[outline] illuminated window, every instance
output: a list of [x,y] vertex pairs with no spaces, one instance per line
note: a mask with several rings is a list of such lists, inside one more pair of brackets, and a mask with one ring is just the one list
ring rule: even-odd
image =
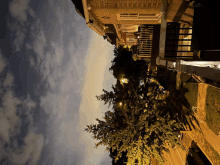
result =
[[122,14],[117,14],[117,19],[120,20],[158,20],[160,18],[161,14],[162,13],[154,14],[136,14],[138,13],[134,14],[128,14],[124,13]]
[[127,38],[125,39],[129,42],[135,42],[135,39],[133,38]]
[[108,5],[109,4],[113,4],[117,2],[116,0],[107,0]]

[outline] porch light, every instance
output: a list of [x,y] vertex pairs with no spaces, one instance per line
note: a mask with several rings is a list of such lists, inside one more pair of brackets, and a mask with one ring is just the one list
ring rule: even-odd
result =
[[122,78],[121,81],[121,83],[128,83],[128,79],[126,78]]

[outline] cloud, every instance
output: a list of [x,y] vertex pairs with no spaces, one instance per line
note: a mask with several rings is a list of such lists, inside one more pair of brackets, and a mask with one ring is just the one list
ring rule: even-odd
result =
[[[48,154],[42,164],[46,164],[51,160],[53,165],[59,164],[94,165],[98,165],[103,155],[105,147],[99,147],[98,149],[94,149],[94,141],[89,134],[85,134],[83,130],[86,124],[90,124],[98,117],[102,116],[101,112],[106,109],[100,109],[100,103],[95,99],[95,95],[101,94],[104,82],[104,76],[109,68],[106,68],[109,58],[108,51],[113,49],[113,47],[99,36],[92,36],[91,39],[87,28],[83,20],[81,23],[75,22],[68,16],[64,14],[63,7],[57,8],[53,5],[59,5],[49,0],[53,12],[56,11],[57,20],[55,26],[61,30],[56,30],[56,34],[57,38],[48,42],[40,21],[37,21],[31,28],[32,32],[33,43],[31,44],[36,55],[36,61],[31,56],[30,60],[31,66],[40,71],[42,79],[46,82],[47,90],[44,96],[40,96],[40,105],[49,116],[46,129],[46,140],[49,149]],[[70,22],[65,21],[65,26],[71,28],[68,30],[62,30],[62,26],[60,24],[64,23],[63,18],[68,18]],[[87,45],[88,40],[91,40],[92,44]],[[74,29],[78,29],[76,36],[74,30]],[[64,44],[64,40],[68,40],[67,44]],[[65,4],[63,1],[58,3]],[[65,59],[69,60],[65,63]],[[72,4],[69,0],[68,3]]]
[[27,162],[32,165],[36,165],[40,157],[42,149],[43,149],[44,144],[44,140],[43,136],[39,134],[37,135],[33,132],[28,132],[24,140],[25,144],[26,145],[22,148],[22,152],[21,154],[17,154],[13,153],[12,154],[13,163],[20,165],[21,164],[25,164]]
[[8,72],[7,71],[6,77],[3,83],[3,87],[5,88],[8,87],[12,87],[14,82],[14,79],[12,73]]
[[[14,78],[12,73],[7,72],[5,76],[1,78],[0,84],[2,93],[1,91],[0,96],[1,98],[0,103],[0,154],[1,152],[0,158],[6,158],[8,162],[10,162],[16,165],[22,165],[28,162],[32,165],[36,165],[38,161],[42,151],[44,144],[44,137],[40,134],[35,134],[35,128],[33,124],[32,110],[36,107],[35,103],[32,101],[29,95],[24,99],[20,99],[16,97],[14,91],[12,90],[14,85]],[[22,146],[18,142],[18,138],[24,128],[21,122],[26,122],[26,120],[29,124],[27,128],[28,134],[23,138],[24,143]],[[7,62],[0,53],[0,66],[6,67],[3,63]],[[4,68],[2,67],[0,73],[4,72]],[[21,116],[26,114],[26,119]]]
[[[36,69],[37,70],[39,70],[42,76],[42,80],[44,80],[48,83],[47,85],[52,89],[56,87],[56,83],[57,79],[61,75],[62,75],[61,69],[58,67],[61,67],[64,56],[64,48],[62,44],[56,42],[50,41],[52,42],[48,43],[47,42],[44,30],[39,21],[36,21],[36,23],[32,25],[31,29],[31,34],[33,42],[31,48],[32,46],[33,50],[36,54],[36,60],[31,56],[29,57],[30,65]],[[48,47],[52,48],[48,51],[46,51],[47,46]],[[62,36],[62,34],[59,35]]]
[[[27,13],[29,2],[29,0],[14,0],[10,3],[9,7],[10,13],[11,13],[13,17],[17,18],[20,22],[24,22],[27,21]],[[31,12],[32,14],[33,16],[33,12]]]
[[13,42],[14,47],[13,51],[16,52],[20,51],[22,47],[22,45],[24,41],[25,37],[26,29],[21,27],[21,25],[19,25],[19,27],[18,25],[15,33],[15,37],[16,36]]
[[[76,127],[78,121],[77,106],[80,100],[75,93],[75,89],[79,89],[75,83],[74,79],[76,79],[73,73],[75,73],[75,67],[73,63],[75,61],[74,56],[70,56],[70,58],[64,67],[63,65],[64,55],[64,45],[62,41],[63,37],[62,31],[58,34],[59,38],[55,41],[46,42],[46,37],[40,22],[36,20],[36,22],[31,28],[31,34],[33,41],[31,44],[36,55],[36,60],[32,57],[29,58],[31,66],[40,72],[42,80],[46,82],[47,90],[45,93],[45,95],[40,97],[40,106],[44,109],[45,113],[49,115],[49,119],[47,121],[46,135],[47,139],[46,140],[50,149],[50,157],[53,157],[53,164],[71,164],[75,162],[81,162],[82,157],[78,156],[83,154],[83,145],[78,143],[79,135],[75,130],[74,127]],[[68,47],[67,49],[73,51],[74,46],[70,43],[71,48]],[[66,51],[65,57],[71,52]],[[44,158],[47,163],[49,156]],[[48,45],[50,49],[46,49]]]
[[38,56],[39,57],[37,61],[38,61],[38,66],[44,57],[43,56],[45,53],[45,49],[47,45],[46,41],[46,37],[44,33],[43,29],[40,22],[39,21],[35,21],[37,22],[31,26],[31,35],[33,41],[35,41],[31,44],[34,46],[32,46],[34,51]]
[[29,58],[30,66],[34,68],[36,67],[36,65],[34,57],[30,55]]
[[12,17],[16,20],[11,23],[9,23],[9,28],[13,31],[15,31],[15,38],[13,42],[14,47],[13,51],[16,52],[20,51],[22,47],[25,37],[25,35],[27,31],[26,24],[28,24],[27,21],[27,14],[29,13],[30,16],[35,17],[35,13],[34,10],[29,7],[29,0],[14,0],[10,2],[9,7],[9,11]]
[[3,71],[7,65],[7,61],[5,59],[2,54],[2,52],[0,49],[0,73],[3,72]]
[[110,154],[106,152],[102,159],[101,158],[100,165],[107,165],[110,164],[108,165],[112,164],[109,162],[112,162],[112,160],[109,155]]
[[32,49],[32,47],[30,43],[26,43],[26,49],[28,50]]
[[34,18],[35,16],[35,14],[34,10],[29,7],[28,10],[28,12],[30,15],[31,16]]
[[[106,69],[108,70],[107,66],[109,58],[107,57],[111,55],[109,52],[114,48],[99,36],[93,33],[92,37],[91,37],[86,59],[85,58],[84,64],[86,68],[83,80],[83,88],[81,92],[82,101],[80,107],[80,112],[79,116],[80,120],[78,127],[78,131],[80,132],[81,136],[80,143],[85,143],[87,147],[87,150],[85,158],[85,165],[99,164],[101,159],[107,152],[105,152],[106,146],[100,146],[96,149],[94,149],[95,143],[99,142],[92,139],[92,135],[84,131],[86,125],[94,124],[98,123],[94,120],[97,118],[101,119],[103,116],[102,112],[106,112],[106,109],[101,109],[103,103],[99,102],[94,96],[101,94],[105,83],[106,85],[105,79]],[[105,164],[111,164],[110,163]]]
[[[71,54],[70,58],[65,66],[62,66],[62,62],[64,58],[64,48],[60,39],[62,36],[60,33],[59,43],[51,41],[51,50],[47,52],[44,52],[44,47],[36,45],[41,44],[38,40],[33,44],[41,50],[34,50],[37,54],[36,67],[41,70],[42,77],[44,78],[49,85],[48,91],[45,96],[41,96],[41,106],[50,117],[48,121],[47,136],[51,142],[53,153],[51,153],[54,158],[54,164],[70,164],[75,162],[75,156],[71,156],[72,152],[80,152],[82,157],[79,161],[80,163],[82,158],[85,162],[81,165],[97,164],[101,158],[105,148],[94,149],[94,141],[88,135],[80,134],[75,130],[79,122],[85,121],[92,122],[97,115],[102,113],[99,108],[99,104],[93,97],[101,92],[103,84],[103,77],[105,73],[106,58],[105,45],[102,44],[101,47],[92,48],[87,51],[92,54],[88,54],[85,63],[81,63],[80,59],[84,58],[82,53],[77,49],[72,41],[70,41],[67,49],[69,54]],[[84,115],[79,115],[79,110],[77,104],[81,103],[79,97],[78,99],[79,92],[84,92],[83,104],[88,106],[83,109],[81,113],[87,110]],[[81,77],[85,74],[84,81],[84,85],[82,86],[82,82]],[[83,155],[89,150],[91,157]],[[37,36],[34,38],[44,38],[40,32],[41,37]],[[87,123],[83,122],[82,127]],[[82,87],[86,88],[82,91]],[[98,52],[104,52],[102,54]],[[82,139],[84,135],[85,139]],[[86,65],[87,69],[85,70]],[[67,55],[67,51],[65,55]]]

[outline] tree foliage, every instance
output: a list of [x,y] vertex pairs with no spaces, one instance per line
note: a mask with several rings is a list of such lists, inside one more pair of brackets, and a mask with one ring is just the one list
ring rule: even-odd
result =
[[[162,151],[168,151],[167,144],[177,145],[181,146],[176,135],[175,136],[174,131],[183,129],[182,125],[177,120],[173,114],[167,109],[169,108],[164,100],[157,100],[156,97],[159,94],[157,90],[153,90],[149,96],[148,92],[150,88],[157,88],[157,84],[153,84],[148,81],[143,85],[134,86],[130,80],[128,84],[122,84],[118,81],[112,88],[113,90],[109,92],[103,89],[104,93],[96,98],[106,104],[113,105],[113,112],[107,111],[103,120],[96,119],[98,124],[87,125],[86,131],[90,132],[94,135],[94,139],[99,140],[95,147],[102,145],[107,146],[107,149],[117,150],[117,154],[114,158],[115,162],[126,152],[128,160],[128,164],[134,164],[138,160],[139,164],[149,164],[151,156],[152,156],[160,162],[164,162],[164,158],[162,156]],[[139,97],[141,93],[143,97]],[[122,102],[122,105],[118,104]]]
[[[107,150],[109,150],[115,164],[120,164],[126,156],[127,165],[132,165],[135,163],[142,165],[150,164],[151,158],[152,156],[162,164],[165,160],[162,155],[162,151],[169,152],[168,145],[174,146],[176,145],[183,147],[175,133],[181,130],[184,130],[183,123],[179,118],[183,119],[182,115],[178,115],[178,112],[172,102],[173,95],[164,99],[158,99],[161,94],[159,91],[159,87],[157,83],[151,83],[151,72],[148,72],[148,66],[145,61],[134,61],[131,56],[131,52],[120,48],[115,50],[115,56],[110,69],[117,80],[116,84],[112,86],[112,91],[103,90],[103,94],[96,96],[97,100],[102,101],[110,107],[112,104],[113,110],[111,111],[107,111],[105,114],[104,120],[96,119],[99,123],[97,124],[86,125],[85,131],[93,134],[93,138],[99,141],[95,146],[95,148],[101,145],[105,145]],[[119,80],[123,77],[129,80],[127,84],[121,84]]]
[[135,61],[132,58],[132,52],[127,50],[128,49],[122,49],[120,46],[117,50],[115,47],[114,53],[115,57],[112,62],[112,66],[108,69],[113,72],[113,76],[117,79],[123,78],[122,77],[123,75],[130,80],[131,78],[134,79],[143,79],[143,78],[148,70],[148,65],[146,65],[146,61],[141,60]]

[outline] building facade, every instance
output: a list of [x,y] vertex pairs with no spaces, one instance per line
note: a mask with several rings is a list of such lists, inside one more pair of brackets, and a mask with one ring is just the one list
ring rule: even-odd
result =
[[[72,0],[75,6],[77,12],[84,18],[87,25],[98,34],[109,41],[109,42],[117,47],[120,45],[134,46],[136,51],[132,53],[137,55],[139,60],[143,58],[148,60],[154,54],[158,55],[158,51],[163,52],[164,50],[163,46],[165,41],[166,35],[166,22],[190,22],[189,25],[191,24],[191,18],[184,21],[181,19],[185,16],[183,11],[191,10],[187,7],[189,3],[188,1],[178,0]],[[189,13],[186,14],[189,16]]]
[[163,0],[81,0],[77,1],[72,0],[75,5],[76,9],[79,14],[83,16],[86,21],[87,25],[97,33],[107,39],[111,43],[116,45],[137,45],[137,32],[139,31],[138,26],[145,24],[152,24],[152,25],[161,23],[161,17],[162,13],[161,11],[161,7],[163,3]]

